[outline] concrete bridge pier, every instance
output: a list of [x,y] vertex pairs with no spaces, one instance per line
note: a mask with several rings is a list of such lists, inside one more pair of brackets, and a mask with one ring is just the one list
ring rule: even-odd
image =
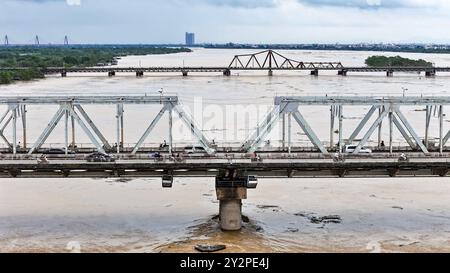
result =
[[108,74],[109,77],[114,77],[116,75],[115,71],[109,71]]
[[273,76],[273,70],[269,70],[268,72],[268,76],[271,77]]
[[187,77],[188,76],[188,72],[186,71],[182,71],[182,75],[183,77]]
[[339,70],[338,73],[338,75],[343,76],[347,76],[347,70]]
[[67,73],[68,72],[65,71],[61,72],[61,77],[67,77]]
[[143,77],[144,76],[144,72],[142,71],[136,71],[136,77]]
[[247,188],[243,187],[226,187],[216,186],[216,190],[217,198],[219,201],[219,214],[220,226],[223,231],[239,231],[242,227],[242,199],[247,199]]
[[315,77],[319,76],[319,70],[317,69],[313,70],[312,70],[310,74],[312,75],[310,76],[317,76]]
[[428,77],[435,77],[436,75],[436,71],[434,70],[429,70],[425,72],[425,76]]
[[223,71],[223,75],[225,76],[229,76],[227,77],[231,76],[231,70],[229,69],[227,69]]
[[393,77],[394,73],[394,71],[393,70],[390,70],[386,71],[386,76],[389,77]]

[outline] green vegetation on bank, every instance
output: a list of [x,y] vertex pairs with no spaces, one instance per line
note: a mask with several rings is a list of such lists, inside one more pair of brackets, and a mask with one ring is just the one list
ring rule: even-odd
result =
[[112,46],[74,47],[51,47],[19,46],[11,47],[0,47],[0,69],[10,68],[7,70],[0,71],[0,84],[7,84],[19,80],[25,81],[45,77],[39,70],[49,67],[87,67],[101,65],[107,65],[116,63],[117,58],[132,55],[145,55],[170,54],[184,52],[192,52],[187,48],[148,47],[140,46],[127,46],[116,47]]
[[431,67],[434,65],[430,62],[428,62],[422,59],[416,60],[405,58],[398,56],[393,57],[379,56],[372,56],[368,58],[367,58],[365,62],[367,66],[372,67]]

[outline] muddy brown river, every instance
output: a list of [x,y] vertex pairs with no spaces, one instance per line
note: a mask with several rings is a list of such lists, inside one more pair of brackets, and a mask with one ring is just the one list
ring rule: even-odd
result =
[[[0,252],[195,252],[194,246],[200,243],[227,245],[225,252],[450,252],[450,178],[363,178],[341,179],[262,179],[257,190],[251,190],[243,204],[244,228],[239,232],[224,233],[219,230],[217,219],[218,207],[212,178],[177,178],[172,189],[162,189],[160,180],[154,179],[121,180],[117,179],[0,179]],[[317,78],[311,77],[305,72],[277,73],[271,78],[256,72],[241,73],[226,77],[215,75],[192,75],[184,79],[179,75],[151,75],[138,79],[130,74],[119,74],[112,79],[102,75],[70,75],[64,79],[54,76],[35,82],[0,86],[0,96],[51,95],[103,95],[107,94],[136,95],[156,95],[162,87],[165,94],[177,94],[208,137],[219,143],[233,143],[238,145],[270,108],[275,95],[378,95],[449,95],[450,75],[442,74],[429,79],[416,74],[399,74],[389,78],[377,73],[339,77],[331,73],[325,73]],[[228,63],[234,55],[250,51],[196,49],[191,53],[157,56],[125,57],[119,62],[120,66],[180,66],[184,62],[186,66],[221,66]],[[375,54],[396,55],[391,53],[282,51],[286,56],[307,61],[340,61],[346,65],[363,65],[365,57]],[[133,145],[159,109],[155,106],[125,109],[126,143]],[[115,107],[85,107],[109,139],[115,139]],[[29,110],[29,141],[36,139],[57,108],[36,106]],[[303,112],[321,138],[328,139],[328,117],[323,108],[304,108]],[[349,134],[368,108],[349,108],[345,112],[345,134]],[[450,55],[416,54],[399,54],[406,57],[421,58],[434,62],[437,66],[450,66]],[[423,132],[425,118],[422,109],[408,108],[404,109],[417,131]],[[158,144],[166,139],[167,123],[164,118],[146,145]],[[175,130],[175,142],[184,145],[193,141],[181,126]],[[61,124],[49,139],[47,145],[57,146],[63,143],[63,132]],[[297,129],[294,133],[293,142],[299,145],[309,145],[305,135]],[[252,105],[247,122],[242,122],[235,112]],[[438,137],[438,117],[433,117],[431,126],[432,138]],[[279,130],[268,136],[276,146],[280,138]],[[76,138],[80,143],[88,143],[87,138],[81,134]],[[395,142],[402,146],[401,135],[396,131]],[[6,136],[11,138],[11,131],[5,131]],[[444,130],[450,129],[447,119]]]

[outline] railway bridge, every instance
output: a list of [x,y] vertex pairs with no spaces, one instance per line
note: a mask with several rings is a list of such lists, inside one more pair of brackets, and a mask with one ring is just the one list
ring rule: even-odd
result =
[[[0,97],[0,104],[6,111],[0,118],[0,137],[7,146],[0,151],[0,178],[61,178],[84,177],[98,178],[117,177],[161,177],[163,187],[172,187],[175,177],[210,177],[215,179],[220,208],[221,227],[225,230],[236,230],[241,228],[241,212],[242,200],[247,198],[247,190],[256,188],[260,178],[319,178],[324,177],[335,178],[346,177],[447,176],[450,166],[450,150],[447,145],[450,133],[444,131],[445,107],[450,104],[450,97],[298,97],[280,96],[275,98],[273,108],[252,133],[239,145],[233,147],[210,141],[181,103],[177,96],[81,96],[77,97],[57,96],[31,97]],[[144,125],[140,139],[129,148],[124,146],[124,131],[126,127],[124,120],[125,110],[138,105],[160,105],[160,111]],[[108,105],[116,109],[116,140],[107,139],[86,110],[85,105]],[[188,154],[181,148],[175,146],[172,133],[173,115],[177,115],[194,137],[196,145],[201,146],[205,152],[200,154]],[[57,105],[57,110],[47,124],[43,124],[38,138],[29,144],[27,137],[29,116],[34,114],[32,105]],[[305,118],[304,107],[328,107],[330,114],[330,138],[328,143],[315,132],[312,121]],[[164,115],[168,115],[169,128],[167,132],[168,146],[150,147],[144,145],[156,126]],[[349,136],[344,135],[344,113],[347,106],[370,108]],[[58,154],[43,156],[48,148],[47,140],[61,120],[64,124],[64,146]],[[425,133],[419,133],[410,122],[410,118],[402,109],[408,106],[419,106],[424,108]],[[282,144],[269,150],[261,146],[277,123],[282,123]],[[292,126],[299,126],[315,148],[307,149],[292,142]],[[77,124],[92,143],[89,147],[77,148],[75,126]],[[112,159],[107,162],[90,162],[85,155],[94,152],[98,152],[110,155]],[[388,122],[390,139],[387,146],[381,145],[382,122]],[[394,129],[398,130],[405,140],[405,147],[394,147],[392,133]],[[374,145],[372,154],[361,154],[361,150],[376,136],[378,130],[378,145]],[[439,120],[438,132],[430,132],[430,122],[434,111]],[[437,146],[430,143],[431,134],[439,135],[439,142]],[[355,146],[353,153],[346,154],[345,147],[348,143]],[[12,138],[8,138],[4,133],[6,129],[12,130]],[[18,125],[22,127],[22,136],[17,135]],[[333,139],[336,127],[339,133],[338,139]],[[151,113],[142,112],[143,116]],[[111,145],[115,141],[118,145]]]
[[[391,77],[396,73],[414,73],[419,74],[423,73],[427,77],[434,77],[439,72],[450,72],[450,67],[427,67],[423,66],[407,67],[392,66],[380,67],[352,66],[346,66],[342,63],[338,61],[322,62],[308,62],[292,59],[272,50],[267,50],[251,54],[236,55],[228,65],[216,66],[210,66],[172,67],[168,66],[138,67],[103,66],[99,67],[52,67],[42,68],[41,72],[46,75],[58,74],[65,78],[70,73],[104,73],[111,77],[115,76],[118,73],[133,73],[138,77],[142,77],[146,73],[179,73],[183,76],[187,76],[191,73],[219,73],[225,76],[231,76],[232,72],[249,71],[262,71],[266,72],[268,76],[273,76],[275,71],[309,71],[311,76],[319,76],[321,71],[334,71],[341,76],[346,76],[350,73],[385,73],[386,76]],[[0,70],[19,70],[28,68],[0,68]]]

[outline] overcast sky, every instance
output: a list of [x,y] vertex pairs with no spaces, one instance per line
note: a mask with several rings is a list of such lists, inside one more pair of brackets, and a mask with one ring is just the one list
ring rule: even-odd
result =
[[184,43],[184,33],[188,31],[196,33],[197,42],[286,43],[312,43],[397,42],[450,43],[450,0],[0,0],[0,36],[7,34],[13,43],[31,43],[37,33],[43,43],[62,43],[65,34],[74,43]]

